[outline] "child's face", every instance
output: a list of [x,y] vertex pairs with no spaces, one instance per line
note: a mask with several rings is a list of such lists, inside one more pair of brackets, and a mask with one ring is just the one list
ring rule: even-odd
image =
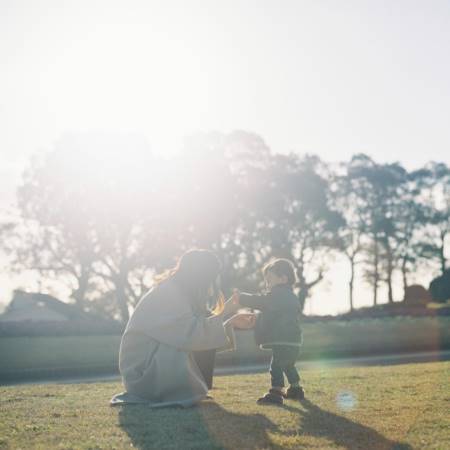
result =
[[288,277],[285,275],[279,276],[269,271],[270,272],[267,272],[265,276],[265,280],[266,286],[268,290],[272,289],[275,286],[282,284],[286,284],[288,281]]

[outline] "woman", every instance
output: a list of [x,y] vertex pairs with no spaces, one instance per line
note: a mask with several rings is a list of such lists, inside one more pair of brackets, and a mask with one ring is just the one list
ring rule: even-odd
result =
[[[141,299],[128,323],[121,342],[119,358],[119,366],[126,392],[114,396],[111,401],[112,405],[131,403],[146,403],[154,407],[175,405],[190,406],[207,397],[208,387],[192,352],[225,349],[233,346],[233,338],[232,327],[249,328],[254,325],[251,316],[239,313],[224,323],[225,318],[238,310],[240,306],[233,297],[225,303],[218,287],[220,268],[219,260],[211,252],[204,250],[193,250],[184,254],[175,268],[159,277],[157,285]],[[207,309],[213,297],[215,301],[215,307],[212,313]]]

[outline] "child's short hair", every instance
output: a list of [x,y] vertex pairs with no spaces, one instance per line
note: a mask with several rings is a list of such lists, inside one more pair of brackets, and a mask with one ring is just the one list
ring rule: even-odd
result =
[[264,277],[269,271],[280,277],[282,276],[286,276],[288,281],[287,281],[289,285],[294,285],[297,281],[296,277],[294,264],[290,260],[282,258],[272,260],[264,266],[262,270]]

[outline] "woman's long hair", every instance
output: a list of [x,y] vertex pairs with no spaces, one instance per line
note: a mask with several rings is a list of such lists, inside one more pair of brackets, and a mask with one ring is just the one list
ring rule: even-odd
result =
[[[224,297],[220,287],[219,277],[221,269],[221,264],[218,258],[211,252],[207,250],[195,249],[182,254],[176,266],[157,276],[154,279],[157,284],[169,279],[173,279],[187,296],[193,308],[196,312],[207,313],[208,310],[214,314],[219,314],[223,311],[224,303]],[[209,291],[212,286],[212,292]]]

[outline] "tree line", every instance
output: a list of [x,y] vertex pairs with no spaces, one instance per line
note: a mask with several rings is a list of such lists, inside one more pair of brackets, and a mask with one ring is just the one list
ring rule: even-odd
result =
[[409,171],[398,163],[378,163],[365,154],[356,154],[348,161],[330,165],[315,155],[281,154],[273,153],[260,136],[242,131],[228,133],[207,133],[190,136],[177,156],[170,158],[152,150],[143,140],[122,136],[66,135],[57,142],[52,151],[31,159],[17,192],[17,218],[0,226],[0,231],[12,272],[37,274],[43,284],[57,282],[65,285],[73,302],[81,308],[128,320],[129,310],[152,284],[153,275],[173,265],[176,257],[191,247],[213,248],[225,265],[221,282],[226,290],[233,286],[249,289],[258,287],[260,266],[271,257],[288,257],[296,263],[298,278],[296,291],[303,306],[315,286],[324,279],[332,255],[343,254],[349,266],[348,294],[349,308],[353,310],[355,278],[359,272],[371,287],[374,306],[380,302],[380,287],[387,286],[388,302],[394,302],[393,281],[395,274],[400,274],[405,290],[413,273],[421,268],[443,274],[448,268],[447,254],[450,228],[450,169],[445,163],[431,162],[417,170]]

